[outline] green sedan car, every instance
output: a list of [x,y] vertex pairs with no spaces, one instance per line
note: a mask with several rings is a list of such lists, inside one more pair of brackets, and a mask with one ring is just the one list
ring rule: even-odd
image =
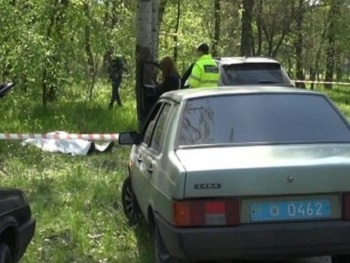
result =
[[124,211],[129,220],[133,222],[145,220],[154,232],[156,262],[195,262],[207,260],[260,259],[287,259],[328,255],[332,255],[334,262],[350,262],[350,217],[350,126],[346,118],[325,94],[311,91],[284,87],[251,87],[245,88],[187,89],[163,94],[153,108],[141,132],[124,132],[119,134],[119,144],[132,145],[128,168],[129,174],[123,185],[122,200]]

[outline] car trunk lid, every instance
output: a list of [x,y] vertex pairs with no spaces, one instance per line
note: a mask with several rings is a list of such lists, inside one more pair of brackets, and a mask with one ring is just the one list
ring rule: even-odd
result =
[[176,154],[186,170],[186,180],[184,198],[246,196],[264,196],[305,194],[316,193],[321,194],[350,191],[350,144],[325,144],[309,145],[300,145],[260,146],[228,147],[221,147],[182,149],[177,150]]

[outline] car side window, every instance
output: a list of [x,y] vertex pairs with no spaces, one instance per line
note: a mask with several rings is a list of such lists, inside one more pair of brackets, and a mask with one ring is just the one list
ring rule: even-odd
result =
[[155,126],[152,138],[150,144],[150,148],[151,148],[156,151],[159,151],[161,143],[161,140],[165,131],[165,128],[166,122],[168,118],[171,107],[171,105],[167,103],[166,102],[161,112],[160,113],[158,120]]
[[158,114],[159,116],[159,112],[161,109],[162,104],[163,106],[163,102],[159,102],[155,107],[150,116],[149,117],[149,118],[144,129],[144,131],[142,137],[142,142],[148,145],[152,135],[156,121]]
[[335,108],[325,96],[321,95],[297,93],[265,93],[247,94],[222,95],[208,98],[202,97],[188,100],[181,120],[181,127],[179,135],[179,145],[185,146],[192,145],[237,144],[255,144],[310,143],[329,143],[350,142],[349,126]]

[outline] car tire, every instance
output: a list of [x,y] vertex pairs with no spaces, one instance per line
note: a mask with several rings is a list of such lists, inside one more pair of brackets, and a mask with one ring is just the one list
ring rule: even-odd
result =
[[11,251],[9,247],[6,243],[0,243],[0,263],[13,263],[13,261]]
[[131,224],[138,224],[142,222],[143,220],[143,216],[136,198],[133,191],[131,182],[131,178],[129,175],[124,181],[122,189],[122,204],[124,213],[127,218]]

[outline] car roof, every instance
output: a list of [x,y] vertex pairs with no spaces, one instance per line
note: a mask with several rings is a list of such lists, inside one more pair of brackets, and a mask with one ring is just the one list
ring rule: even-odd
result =
[[249,63],[265,63],[280,64],[279,62],[271,58],[265,57],[220,57],[222,58],[217,58],[218,63],[222,65],[240,64]]
[[222,95],[230,95],[253,94],[262,94],[275,93],[273,94],[279,93],[281,94],[286,93],[303,94],[307,94],[320,95],[325,96],[325,94],[321,92],[314,91],[303,89],[294,88],[290,88],[282,86],[266,86],[252,85],[250,86],[221,86],[214,88],[205,88],[185,89],[168,92],[164,93],[160,98],[168,98],[179,102],[183,100],[191,99],[195,98],[215,96]]

